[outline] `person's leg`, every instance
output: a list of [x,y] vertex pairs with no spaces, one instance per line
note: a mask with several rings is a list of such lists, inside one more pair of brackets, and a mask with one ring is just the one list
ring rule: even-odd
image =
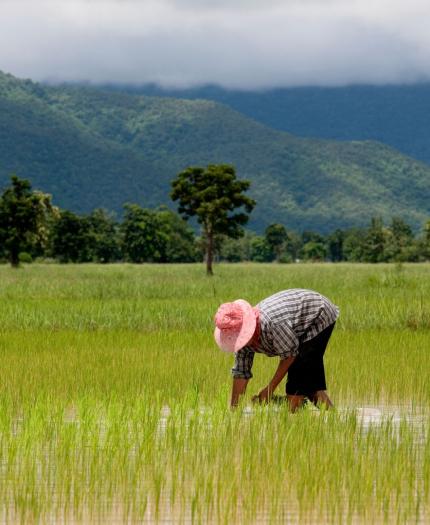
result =
[[289,407],[291,412],[295,412],[300,408],[302,407],[305,401],[305,396],[303,395],[295,395],[287,394],[287,398],[289,405]]
[[[335,407],[332,402],[327,393],[325,381],[325,373],[323,359],[325,351],[334,328],[334,323],[321,333],[317,346],[320,359],[318,359],[317,364],[320,385],[317,389],[308,396],[311,402],[318,407],[323,407],[327,409]],[[322,384],[323,388],[320,388]]]
[[324,406],[327,409],[331,408],[334,406],[327,393],[325,390],[318,390],[309,395],[309,398],[314,405],[318,407]]
[[324,353],[331,335],[334,325],[331,325],[317,336],[311,340],[302,343],[299,348],[299,354],[289,369],[286,387],[286,392],[290,407],[293,412],[303,405],[306,397],[310,399],[316,406],[324,406],[327,408],[332,408],[333,404],[327,394],[326,389],[325,373],[323,359]]
[[304,372],[303,365],[299,356],[298,356],[289,368],[288,373],[286,387],[286,395],[289,406],[291,412],[295,412],[305,404],[306,392],[302,387],[303,377]]

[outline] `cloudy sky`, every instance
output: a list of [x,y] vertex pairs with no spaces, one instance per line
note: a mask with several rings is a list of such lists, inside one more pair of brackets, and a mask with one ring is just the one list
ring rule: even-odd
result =
[[430,2],[426,0],[105,0],[0,0],[0,70],[36,80],[144,83],[151,82],[180,87],[210,83],[237,88],[259,88],[304,85],[341,85],[355,83],[394,83],[430,80]]

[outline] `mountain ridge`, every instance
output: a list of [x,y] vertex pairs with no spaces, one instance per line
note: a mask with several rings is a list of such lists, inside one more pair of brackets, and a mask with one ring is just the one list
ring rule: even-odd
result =
[[367,223],[372,214],[388,218],[394,215],[402,216],[418,228],[430,214],[429,167],[403,155],[387,146],[373,142],[337,142],[318,139],[303,139],[268,127],[224,105],[211,101],[200,101],[132,95],[79,86],[46,86],[0,74],[0,182],[4,186],[11,171],[31,179],[35,186],[52,193],[57,204],[81,212],[101,206],[120,212],[123,202],[132,201],[147,207],[169,203],[170,180],[186,166],[213,163],[233,163],[239,176],[252,180],[250,195],[258,201],[250,225],[259,232],[272,222],[280,222],[295,230],[313,229],[324,233],[338,227],[359,226]]
[[220,102],[275,129],[286,131],[298,136],[310,138],[318,137],[330,140],[373,140],[384,143],[414,158],[430,164],[430,125],[428,117],[430,113],[430,82],[413,84],[355,85],[334,87],[312,86],[277,88],[262,90],[237,90],[211,85],[185,89],[164,88],[154,84],[140,85],[104,85],[104,89],[120,91],[129,93],[191,99],[206,99]]

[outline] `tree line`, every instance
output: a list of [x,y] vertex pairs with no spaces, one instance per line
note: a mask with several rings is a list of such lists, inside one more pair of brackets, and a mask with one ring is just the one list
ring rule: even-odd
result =
[[247,261],[268,262],[276,261],[286,263],[303,261],[360,262],[372,263],[387,262],[421,262],[430,260],[430,219],[424,226],[423,231],[415,235],[411,227],[401,217],[393,217],[388,225],[379,217],[371,218],[369,226],[360,228],[338,229],[326,235],[311,231],[304,231],[300,234],[288,230],[283,224],[273,224],[267,227],[263,236],[247,231],[243,237],[237,240],[223,239],[219,246],[219,259],[231,262]]
[[[228,165],[215,165],[204,168],[187,168],[172,181],[172,199],[178,202],[178,214],[165,206],[154,209],[144,208],[136,204],[125,204],[122,219],[118,221],[113,214],[101,209],[82,215],[54,206],[50,195],[32,189],[29,181],[12,176],[11,183],[0,196],[0,260],[8,261],[14,266],[37,259],[53,259],[63,263],[99,262],[104,263],[125,261],[129,262],[180,263],[206,261],[208,273],[212,273],[212,260],[235,262],[245,261],[286,263],[299,261],[406,262],[418,262],[430,259],[430,219],[424,226],[423,231],[415,235],[412,229],[402,218],[394,217],[388,225],[379,218],[371,218],[369,226],[362,228],[339,229],[327,235],[311,231],[297,233],[280,224],[270,224],[262,235],[243,229],[256,202],[244,194],[250,182],[237,179],[233,167]],[[197,236],[187,220],[194,216],[201,227],[201,234]]]
[[[220,235],[232,238],[240,238],[244,233],[243,229],[256,202],[243,193],[251,186],[249,181],[237,179],[235,169],[232,165],[221,164],[204,167],[190,167],[181,172],[172,181],[171,199],[178,202],[179,215],[163,206],[155,210],[143,208],[136,204],[124,204],[124,219],[119,223],[106,210],[96,209],[90,215],[80,216],[68,210],[61,210],[52,204],[51,196],[42,192],[32,190],[30,182],[13,175],[10,184],[0,197],[0,256],[8,259],[13,267],[18,267],[21,262],[31,262],[34,257],[50,257],[63,262],[104,262],[127,261],[138,263],[147,262],[191,262],[202,260],[202,253],[206,262],[207,273],[211,275],[216,242]],[[193,217],[200,223],[202,234],[199,239],[185,221]]]

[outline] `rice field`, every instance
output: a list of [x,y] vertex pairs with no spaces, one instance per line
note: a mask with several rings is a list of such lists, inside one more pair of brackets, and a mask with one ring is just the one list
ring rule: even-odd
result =
[[[0,266],[0,523],[340,523],[429,523],[430,513],[430,265],[305,264],[301,265],[218,265],[214,278],[206,278],[203,265],[29,265],[19,270]],[[341,308],[341,315],[326,354],[327,381],[336,411],[321,411],[308,407],[293,415],[282,402],[256,408],[249,400],[272,376],[278,362],[257,354],[246,397],[236,411],[228,410],[233,357],[219,351],[213,341],[213,315],[220,303],[242,297],[254,304],[274,292],[295,286],[320,290]]]

